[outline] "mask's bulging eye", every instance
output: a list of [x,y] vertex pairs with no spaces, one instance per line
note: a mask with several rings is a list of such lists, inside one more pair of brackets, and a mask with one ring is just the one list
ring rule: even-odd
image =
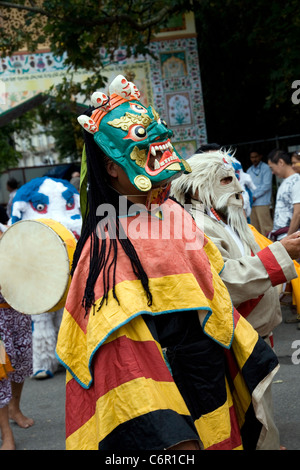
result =
[[132,110],[138,113],[147,113],[147,109],[145,108],[141,105],[134,103],[129,103]]
[[47,204],[39,203],[35,204],[31,202],[30,201],[31,208],[40,213],[47,213]]
[[75,202],[73,198],[69,200],[66,204],[66,209],[69,210],[74,209],[75,205]]
[[127,136],[123,139],[130,139],[135,141],[144,140],[147,136],[147,132],[144,126],[143,126],[139,124],[132,124],[134,125],[130,126]]

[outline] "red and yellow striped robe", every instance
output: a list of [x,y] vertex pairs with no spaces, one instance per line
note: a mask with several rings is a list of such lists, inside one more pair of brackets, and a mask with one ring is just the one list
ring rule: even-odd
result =
[[[95,288],[96,304],[86,317],[81,305],[89,263],[89,244],[85,247],[71,283],[57,345],[57,356],[67,370],[66,401],[66,449],[135,450],[150,450],[165,449],[181,441],[198,438],[206,449],[229,449],[254,448],[263,424],[257,420],[255,408],[259,407],[263,392],[270,382],[278,364],[276,356],[245,319],[234,310],[227,290],[218,274],[223,268],[223,260],[215,245],[198,230],[188,213],[170,199],[163,205],[163,217],[159,219],[146,213],[121,219],[126,231],[132,223],[139,226],[140,238],[130,238],[148,276],[153,302],[149,307],[145,293],[139,280],[135,277],[129,260],[118,243],[118,255],[116,279],[116,291],[120,304],[114,299],[111,290],[107,301],[97,313],[97,308],[103,296],[103,287],[100,276]],[[204,333],[225,350],[227,372],[216,383],[226,395],[216,406],[214,410],[201,416],[192,416],[164,359],[161,344],[148,326],[148,319],[179,312],[185,315],[198,311]],[[167,222],[171,228],[168,239],[161,235]],[[192,239],[181,229],[188,226],[194,234]],[[155,220],[155,228],[149,228],[149,223]]]

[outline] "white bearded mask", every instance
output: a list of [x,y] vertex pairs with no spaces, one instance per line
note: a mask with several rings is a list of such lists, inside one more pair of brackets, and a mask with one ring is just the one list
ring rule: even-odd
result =
[[[235,175],[235,172],[231,164],[223,157],[224,164],[217,169],[215,176],[214,183],[212,189],[213,201],[213,205],[216,209],[227,206],[232,206],[243,207],[243,200],[241,196],[243,189]],[[227,178],[231,178],[231,182],[224,184],[221,183],[221,181]]]
[[[170,195],[177,199],[183,206],[189,199],[188,195],[202,203],[204,211],[209,213],[212,208],[217,210],[222,216],[225,216],[228,225],[238,234],[241,239],[253,252],[257,251],[256,244],[252,233],[247,223],[243,208],[243,199],[242,197],[243,189],[236,177],[234,169],[231,163],[231,157],[221,150],[219,151],[196,154],[188,159],[192,172],[188,174],[183,174],[172,182]],[[220,182],[226,178],[230,178],[229,182],[225,185]]]

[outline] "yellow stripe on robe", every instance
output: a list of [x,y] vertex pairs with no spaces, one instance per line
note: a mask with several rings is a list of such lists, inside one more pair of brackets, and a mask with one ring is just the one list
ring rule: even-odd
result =
[[231,423],[230,419],[229,408],[233,405],[230,391],[226,380],[227,401],[223,405],[209,413],[202,415],[199,419],[195,421],[195,425],[198,432],[201,437],[203,445],[205,449],[211,447],[216,443],[219,443],[229,438],[231,434]]
[[[207,334],[228,348],[231,342],[234,328],[233,324],[232,305],[225,285],[221,282],[219,277],[215,278],[215,287],[219,290],[212,300],[206,298],[192,273],[185,273],[158,278],[150,278],[149,283],[153,298],[152,308],[147,307],[147,299],[140,280],[124,281],[116,285],[116,295],[122,300],[121,307],[113,297],[112,291],[109,292],[108,303],[104,303],[101,309],[101,323],[99,319],[99,315],[90,313],[86,335],[65,307],[63,318],[63,328],[60,328],[57,349],[57,354],[66,368],[70,370],[73,374],[84,387],[88,387],[91,381],[89,366],[92,357],[100,344],[107,340],[115,328],[127,323],[136,316],[144,313],[155,314],[161,312],[167,312],[196,309],[202,305],[205,311],[212,308],[213,316],[209,315],[204,327]],[[76,344],[76,357],[74,361],[73,351],[69,348],[69,344]],[[101,299],[95,302],[95,312],[97,312]],[[175,291],[184,292],[184,295],[178,296],[173,295]],[[124,305],[130,306],[131,310],[125,309]],[[190,292],[194,292],[191,298]],[[215,308],[218,303],[219,309]]]
[[245,415],[251,403],[252,399],[250,394],[247,388],[243,377],[240,371],[234,379],[233,384],[234,388],[232,392],[232,398],[234,402],[235,409],[239,425],[241,429],[245,421]]
[[[148,344],[154,343],[161,358],[160,362],[167,371],[169,381],[150,378],[143,375],[126,381],[114,387],[115,376],[110,377],[101,377],[104,371],[99,367],[94,368],[93,386],[95,390],[85,390],[72,378],[71,374],[67,372],[67,385],[73,380],[73,393],[77,394],[81,408],[95,406],[93,413],[86,421],[81,421],[76,430],[68,435],[66,441],[67,450],[92,450],[97,449],[100,442],[118,426],[137,417],[161,410],[171,410],[180,415],[190,417],[190,413],[166,366],[160,345],[154,339],[143,318],[139,316],[114,332],[103,345],[104,350],[119,339],[125,337],[132,342]],[[104,380],[109,390],[98,398],[96,396],[100,389],[99,384]],[[118,406],[121,397],[121,403],[126,403],[126,407]],[[152,359],[156,365],[157,357]]]
[[[66,443],[67,450],[79,448],[82,450],[87,449],[94,450],[98,449],[98,444],[119,425],[144,414],[163,409],[170,409],[175,411],[182,415],[190,416],[190,414],[177,389],[173,382],[158,382],[142,377],[126,383],[110,391],[102,397],[98,399],[96,406],[96,412],[93,417],[73,434],[67,438]],[[127,398],[126,407],[116,407],[115,404],[121,395],[123,399]],[[151,394],[153,398],[153,402],[145,402],[145,389],[151,390]],[[94,442],[91,442],[91,437],[94,433]],[[96,421],[102,425],[97,428]],[[175,408],[174,404],[179,404]],[[111,410],[115,410],[113,415]],[[110,412],[106,413],[107,408]]]
[[[86,314],[82,302],[90,257],[90,238],[84,247],[69,290],[65,312],[58,337],[56,352],[59,359],[73,374],[84,387],[89,387],[93,380],[89,370],[92,358],[96,351],[116,329],[129,322],[135,317],[146,313],[153,315],[189,310],[209,311],[203,325],[206,333],[225,348],[230,348],[234,332],[231,298],[218,273],[224,265],[221,254],[214,244],[200,232],[190,215],[180,206],[169,199],[164,206],[164,220],[159,220],[159,228],[163,230],[165,226],[170,232],[170,239],[161,238],[160,229],[158,233],[160,238],[154,241],[149,235],[149,220],[151,216],[147,213],[140,217],[130,217],[120,219],[125,228],[130,224],[138,221],[143,237],[133,240],[134,246],[149,280],[149,287],[153,300],[152,305],[148,306],[148,299],[141,283],[133,272],[131,262],[122,249],[118,252],[118,259],[115,276],[115,291],[120,305],[109,290],[108,298],[101,307],[101,315],[97,314],[97,309],[103,297],[104,291],[103,280],[99,278],[95,286],[96,305]],[[191,241],[185,232],[185,227],[194,227],[196,244],[187,249]],[[168,253],[170,242],[173,247],[172,253],[180,255],[169,258]],[[114,285],[112,270],[109,275],[109,286]],[[174,224],[167,224],[172,217],[181,222]],[[178,238],[178,227],[182,229],[182,236]],[[112,261],[110,252],[108,264]],[[73,316],[74,322],[68,319]],[[76,344],[76,350],[72,348]]]
[[256,344],[258,339],[258,333],[253,328],[249,328],[249,324],[244,317],[240,316],[238,321],[235,327],[235,333],[234,338],[232,344],[232,349],[236,358],[239,367],[241,370],[248,359],[251,355]]
[[[76,345],[76,356],[81,358],[81,361],[76,361],[73,365],[72,358],[72,351],[69,352],[70,359],[67,360],[66,367],[71,363],[73,366],[70,370],[75,378],[84,386],[88,384],[90,379],[90,375],[86,366],[89,362],[90,357],[86,356],[89,350],[91,355],[98,345],[99,341],[96,327],[93,331],[93,335],[89,339],[89,346],[87,343],[87,337],[69,312],[65,308],[64,313],[64,317],[65,327],[64,332],[67,336],[72,331],[72,340]],[[135,318],[135,323],[129,322],[127,323],[126,336],[131,339],[137,341],[143,338],[143,341],[154,341],[152,336],[146,325],[139,317]],[[112,341],[123,334],[122,326],[109,335],[105,342],[106,343]],[[155,342],[163,358],[163,354],[159,343]],[[138,321],[138,330],[134,327]]]
[[[139,416],[157,410],[167,409],[175,411],[181,415],[189,416],[190,414],[174,382],[159,382],[145,377],[141,377],[129,382],[125,383],[110,391],[105,395],[98,399],[97,406],[99,421],[101,424],[101,434],[99,437],[99,442],[103,439],[110,433],[120,424]],[[123,398],[127,397],[126,404],[126,408],[122,407],[115,407],[114,405],[120,394]],[[115,413],[106,415],[105,410],[106,406],[111,409],[115,408]],[[151,402],[145,402],[145,393],[149,398],[151,395]],[[145,392],[148,388],[149,393]]]

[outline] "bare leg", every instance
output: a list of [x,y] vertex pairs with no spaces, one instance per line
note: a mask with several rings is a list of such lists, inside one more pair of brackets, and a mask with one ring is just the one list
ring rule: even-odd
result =
[[15,450],[15,445],[13,433],[11,428],[9,424],[9,421],[8,406],[4,406],[6,407],[0,408],[0,426],[2,441],[2,445],[0,448],[0,450]]
[[13,420],[22,428],[27,428],[31,427],[34,423],[33,419],[24,416],[20,409],[20,402],[23,385],[23,383],[12,382],[12,398],[8,406],[9,412],[9,418]]

